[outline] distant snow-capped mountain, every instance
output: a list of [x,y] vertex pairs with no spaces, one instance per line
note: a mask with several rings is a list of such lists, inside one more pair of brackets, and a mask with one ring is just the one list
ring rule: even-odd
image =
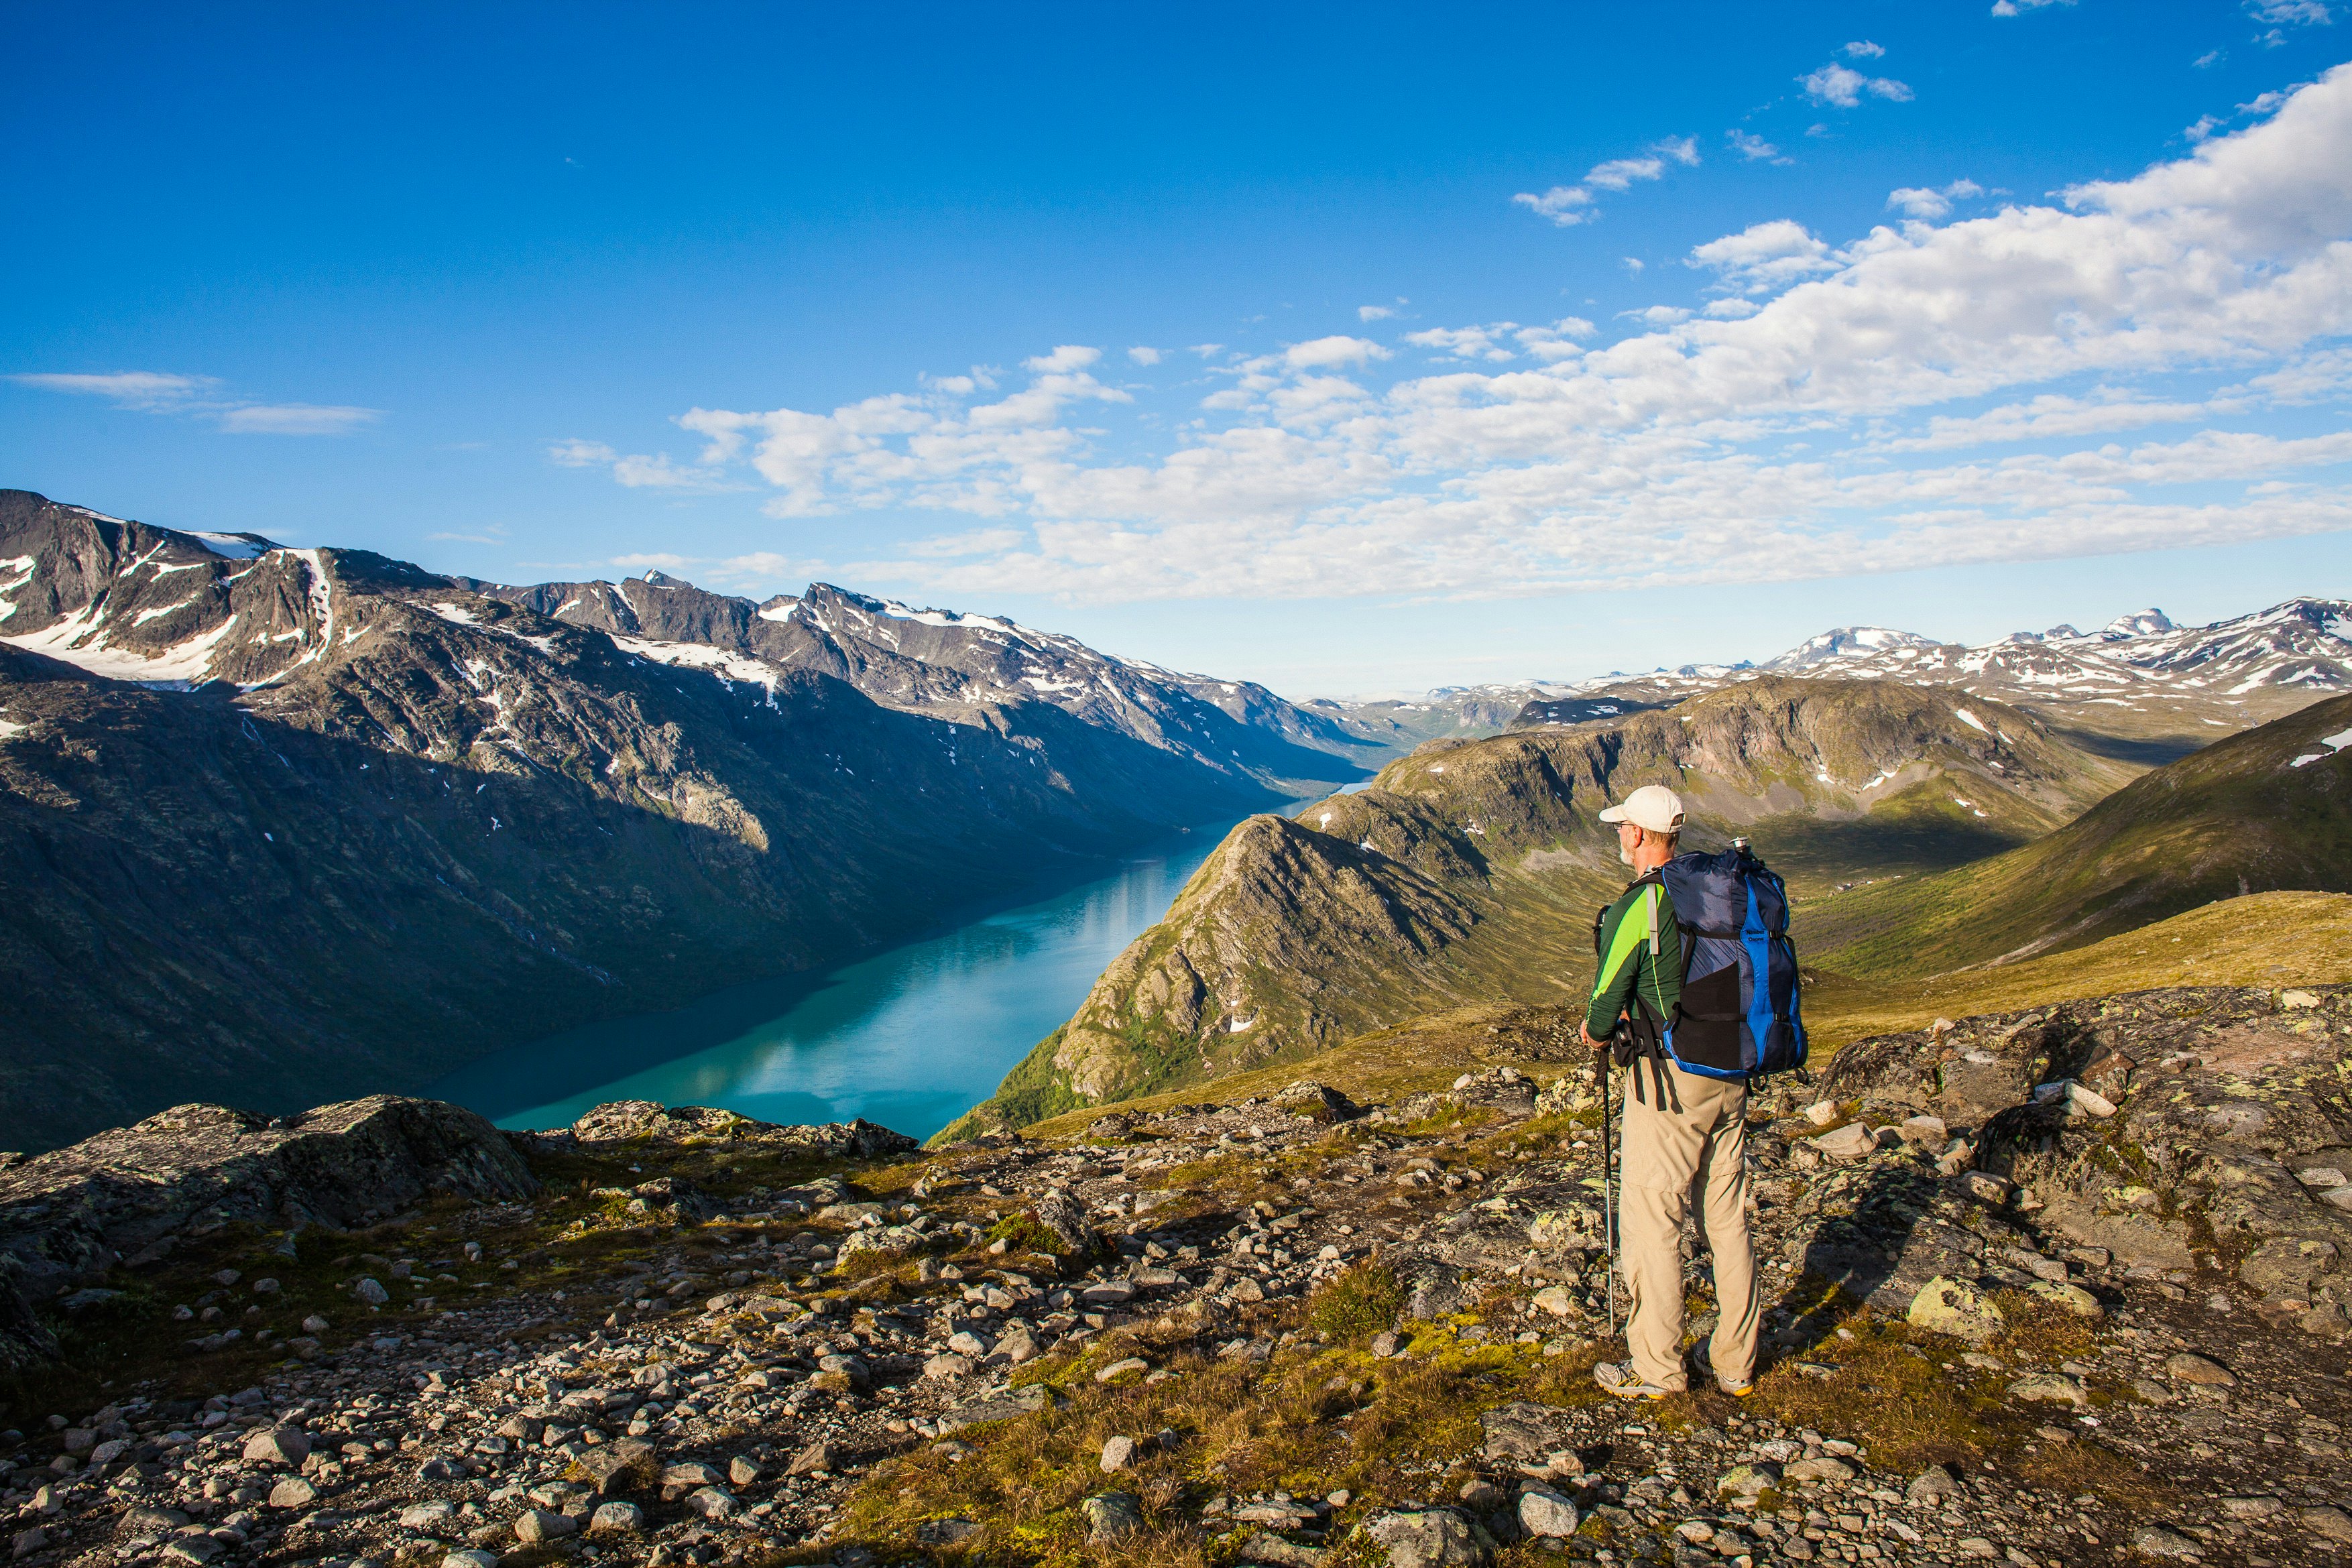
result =
[[2300,598],[2250,614],[2200,627],[2181,627],[2154,608],[2119,617],[2094,634],[2063,626],[1975,646],[1940,643],[1915,633],[1848,628],[1818,636],[1759,666],[1768,671],[1874,675],[2005,688],[1983,694],[2097,697],[2152,685],[2237,698],[2269,688],[2302,688],[2315,694],[2352,688],[2352,601]]

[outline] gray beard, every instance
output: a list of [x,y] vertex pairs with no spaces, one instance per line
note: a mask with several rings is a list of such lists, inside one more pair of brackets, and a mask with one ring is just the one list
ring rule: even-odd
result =
[[1633,865],[1633,859],[1630,851],[1621,842],[1619,852],[1621,862],[1630,868]]

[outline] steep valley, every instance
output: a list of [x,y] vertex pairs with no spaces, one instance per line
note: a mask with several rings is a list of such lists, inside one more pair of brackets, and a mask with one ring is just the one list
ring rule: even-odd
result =
[[[837,638],[771,658],[736,651],[734,631],[783,624],[698,590],[631,585],[692,612],[608,632],[381,556],[147,528],[12,490],[0,506],[0,936],[12,986],[0,1142],[37,1149],[198,1096],[277,1112],[341,1094],[419,1085],[482,1051],[588,1019],[660,1009],[731,982],[794,971],[928,928],[951,911],[1087,875],[1126,847],[1360,775],[1351,740],[1255,687],[1196,695],[1204,677],[1167,678],[980,617],[973,636],[908,618],[908,629],[965,644],[848,661]],[[899,624],[879,603],[815,589],[794,617],[861,616],[875,637]],[[1003,654],[995,684],[954,662],[975,645]]]

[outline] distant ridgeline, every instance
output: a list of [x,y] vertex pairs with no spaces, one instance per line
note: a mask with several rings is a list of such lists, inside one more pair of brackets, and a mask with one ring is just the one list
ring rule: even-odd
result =
[[361,550],[281,549],[257,536],[178,533],[0,490],[0,965],[14,981],[1,1001],[0,1146],[47,1147],[177,1103],[210,1098],[269,1112],[420,1084],[483,1051],[588,1019],[670,1007],[720,986],[814,966],[933,925],[956,907],[1067,877],[1180,825],[1229,818],[1364,778],[1381,744],[1255,686],[1126,662],[1003,620],[914,610],[825,587],[759,604],[665,579],[515,588],[445,577]]
[[[2299,659],[2275,685],[2179,697],[2171,717],[2263,694],[2270,705],[2301,709],[2146,774],[2093,737],[1955,686],[1738,672],[1699,695],[1626,718],[1538,723],[1491,739],[1433,743],[1385,768],[1369,789],[1310,805],[1295,821],[1261,815],[1234,829],[1157,925],[1108,968],[1079,1009],[942,1140],[1184,1085],[1315,1052],[1422,1013],[1476,1001],[1571,1002],[1589,986],[1591,915],[1624,880],[1599,809],[1642,783],[1671,784],[1690,804],[1693,848],[1743,835],[1790,879],[1805,962],[1876,979],[2078,946],[2221,897],[2280,889],[2352,890],[2352,696],[2334,696]],[[2323,680],[2345,685],[2340,616],[2319,631],[2337,642]],[[2304,605],[2252,621],[2310,627]],[[2224,679],[2210,658],[2182,667]]]

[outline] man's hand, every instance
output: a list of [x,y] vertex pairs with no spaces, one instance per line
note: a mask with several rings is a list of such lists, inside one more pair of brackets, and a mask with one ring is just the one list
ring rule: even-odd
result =
[[1597,1040],[1590,1033],[1589,1021],[1580,1021],[1580,1031],[1583,1043],[1589,1048],[1597,1051],[1604,1049],[1607,1043],[1604,1040]]

